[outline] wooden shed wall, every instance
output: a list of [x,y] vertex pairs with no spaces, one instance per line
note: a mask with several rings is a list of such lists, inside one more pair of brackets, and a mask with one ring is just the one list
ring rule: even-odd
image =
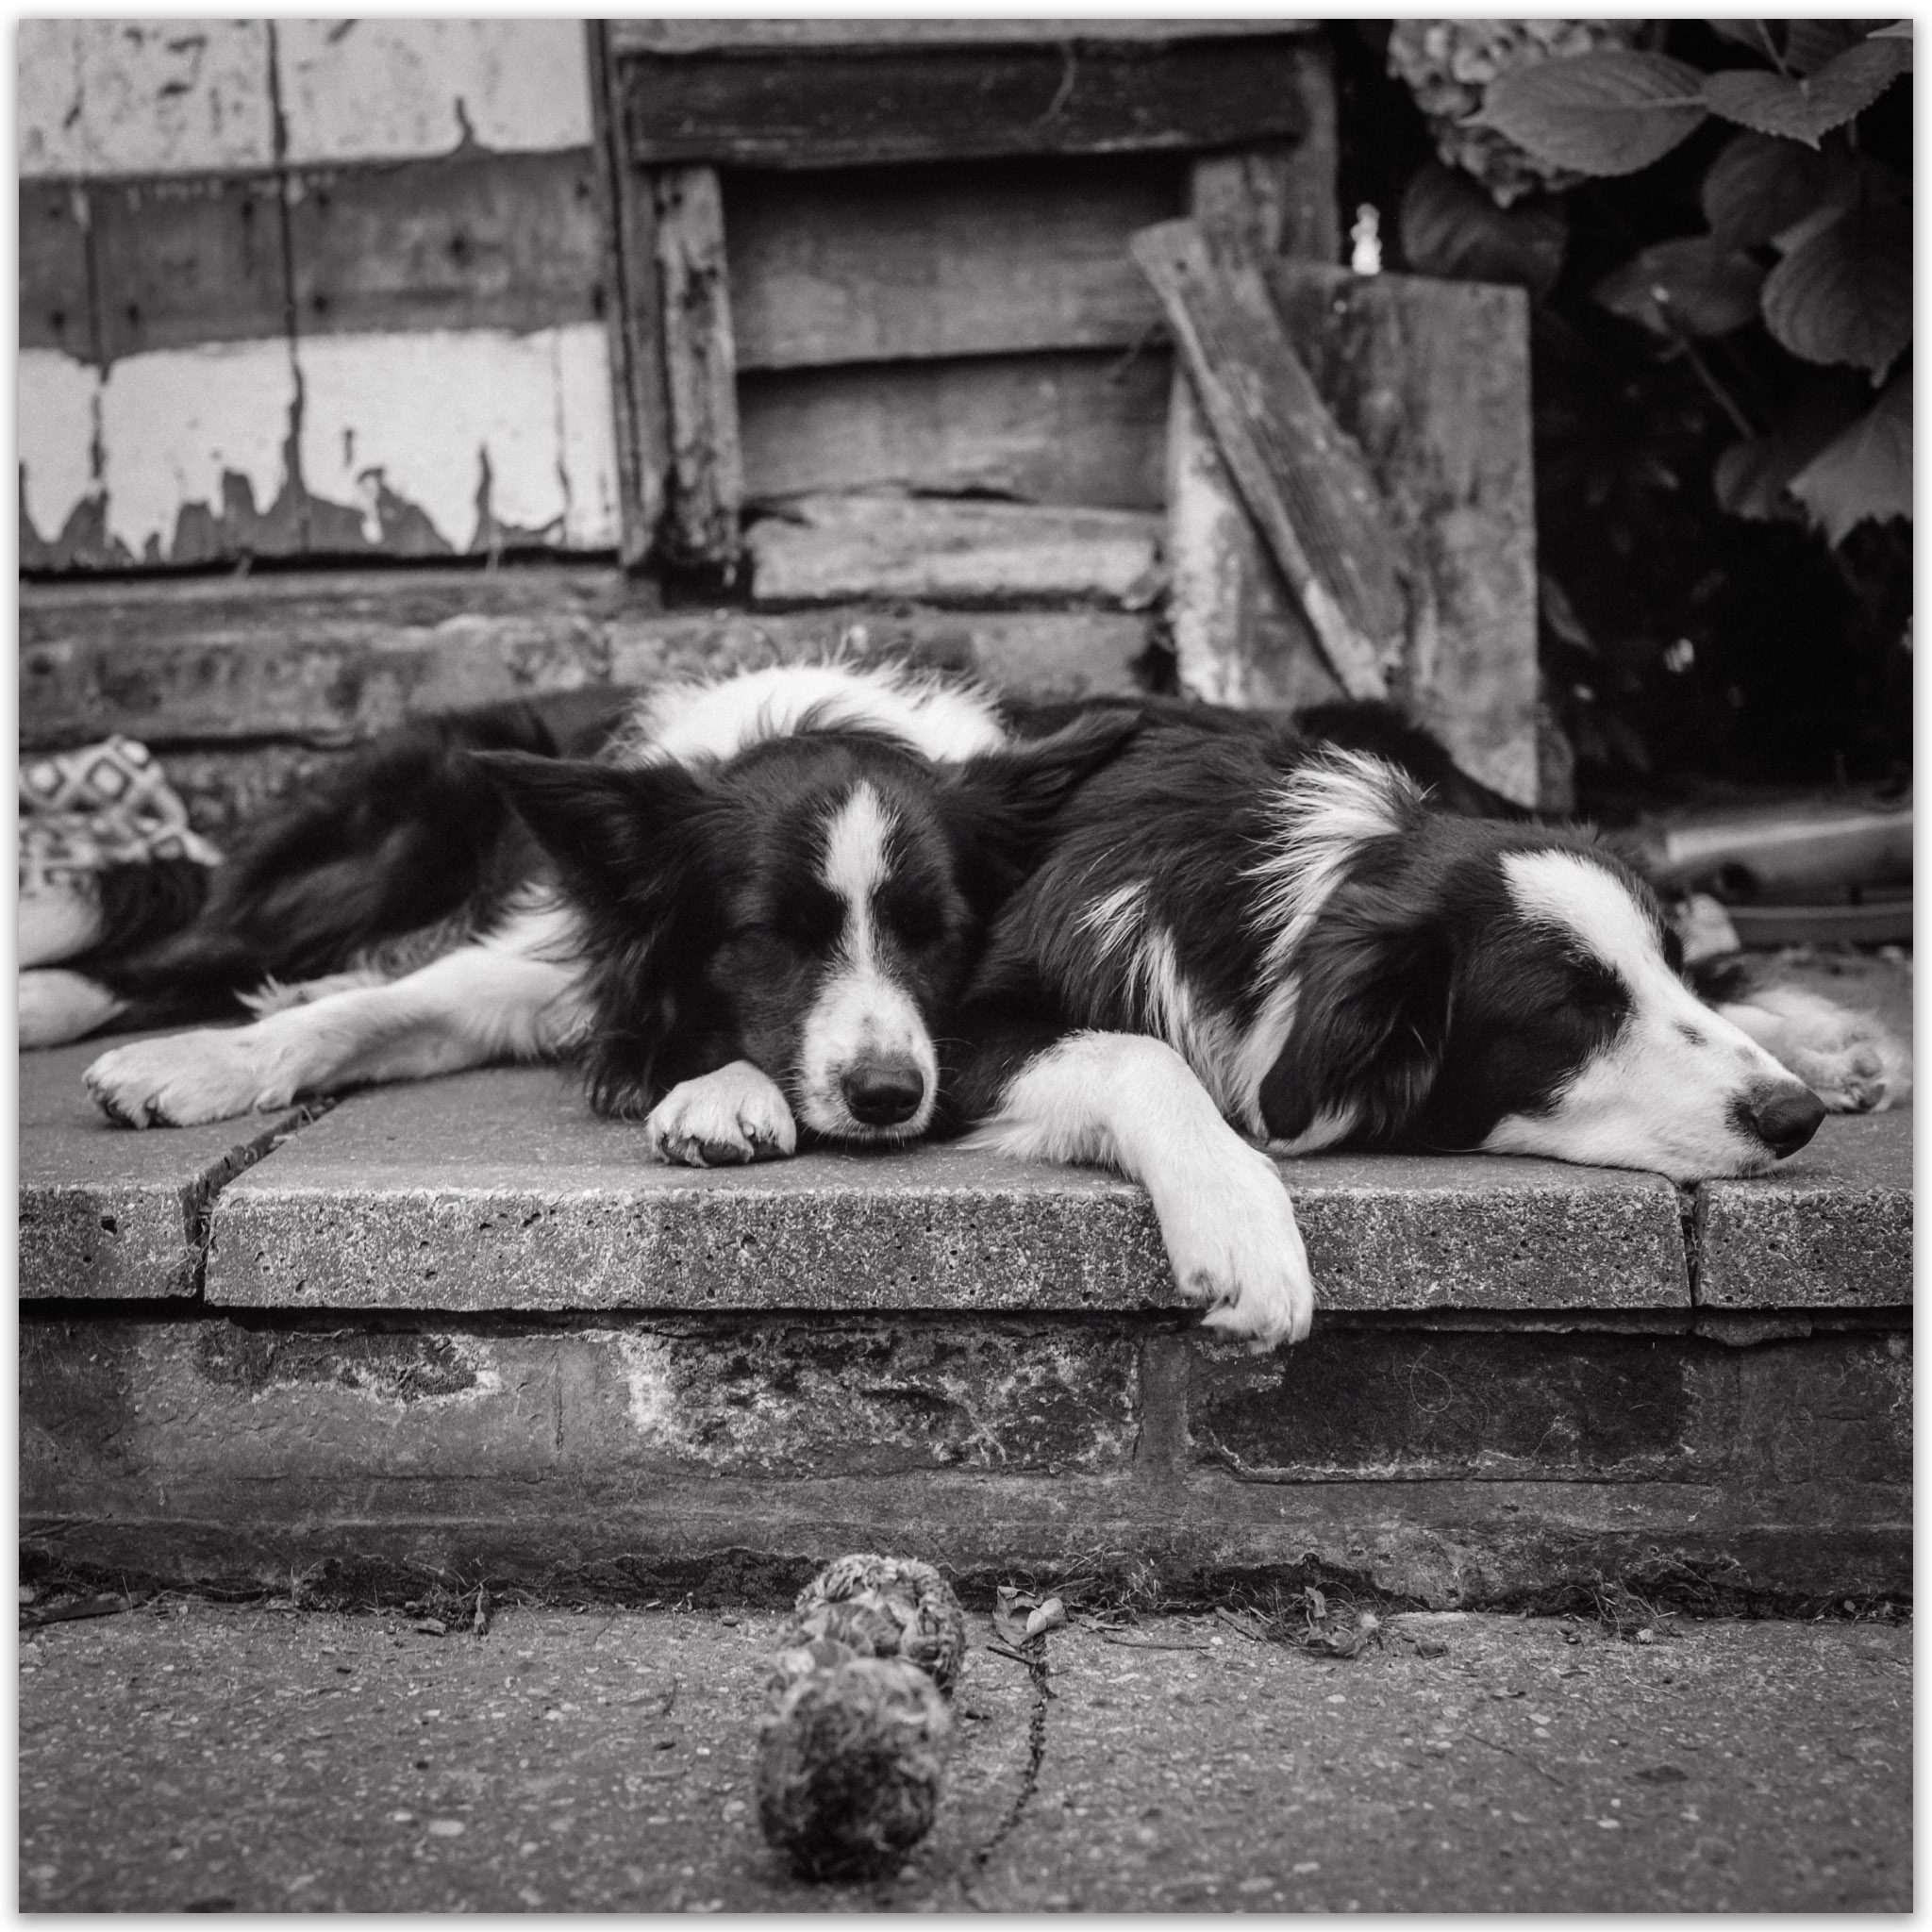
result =
[[41,21],[22,22],[17,51],[22,265],[19,399],[23,564],[30,570],[198,562],[239,555],[450,555],[527,545],[565,552],[610,550],[619,541],[616,467],[606,324],[605,228],[596,203],[585,31],[579,21]]

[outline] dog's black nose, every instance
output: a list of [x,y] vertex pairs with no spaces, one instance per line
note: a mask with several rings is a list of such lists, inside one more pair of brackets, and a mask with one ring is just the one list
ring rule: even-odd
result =
[[917,1112],[924,1096],[924,1081],[920,1070],[909,1061],[891,1061],[862,1065],[841,1076],[840,1086],[846,1104],[855,1118],[867,1125],[886,1126],[903,1124]]
[[1780,1090],[1768,1098],[1753,1103],[1748,1110],[1752,1129],[1779,1158],[1785,1158],[1808,1143],[1827,1111],[1822,1102],[1807,1090]]

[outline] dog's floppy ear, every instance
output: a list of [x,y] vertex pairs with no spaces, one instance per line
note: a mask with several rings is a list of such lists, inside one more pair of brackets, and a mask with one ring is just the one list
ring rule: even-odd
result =
[[1338,891],[1295,964],[1299,987],[1291,1036],[1260,1089],[1261,1110],[1271,1140],[1294,1141],[1323,1119],[1349,1121],[1349,1137],[1373,1145],[1399,1141],[1430,1095],[1445,1051],[1455,961],[1448,922],[1388,885],[1363,883]]
[[604,909],[649,892],[681,842],[676,834],[706,795],[698,780],[683,768],[668,762],[629,769],[514,752],[476,753],[473,758],[506,792],[533,835],[558,865],[567,886],[591,906]]
[[1113,760],[1141,730],[1143,721],[1137,710],[1109,708],[1092,711],[1047,737],[1015,743],[962,761],[947,786],[943,801],[964,861],[962,885],[983,916],[989,916],[1040,861],[1058,814],[1076,787]]

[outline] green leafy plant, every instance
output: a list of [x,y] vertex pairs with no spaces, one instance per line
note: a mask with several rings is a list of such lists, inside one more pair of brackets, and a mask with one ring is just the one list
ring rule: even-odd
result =
[[[1595,302],[1662,339],[1689,360],[1739,433],[1716,461],[1711,486],[1722,508],[1752,520],[1805,516],[1837,546],[1860,523],[1910,516],[1911,189],[1908,177],[1860,146],[1859,120],[1911,64],[1910,23],[1721,20],[1704,24],[1746,63],[1710,72],[1651,44],[1611,43],[1599,23],[1541,23],[1530,41],[1497,33],[1527,23],[1404,23],[1391,41],[1391,60],[1437,128],[1438,157],[1411,181],[1401,214],[1406,257],[1424,272],[1517,281],[1546,296],[1561,273],[1568,225],[1562,204],[1571,183],[1636,174],[1657,163],[1712,121],[1735,128],[1704,170],[1699,193],[1703,230],[1651,242],[1594,284]],[[1794,366],[1769,400],[1742,401],[1713,367],[1704,344],[1757,329]]]

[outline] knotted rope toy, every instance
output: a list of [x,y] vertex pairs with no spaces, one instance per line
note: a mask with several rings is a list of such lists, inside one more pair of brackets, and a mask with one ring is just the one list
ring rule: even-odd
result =
[[759,1740],[758,1814],[765,1837],[801,1876],[811,1880],[868,1878],[890,1868],[924,1837],[933,1823],[953,1727],[948,1701],[966,1652],[963,1612],[952,1590],[930,1564],[861,1553],[838,1558],[803,1590],[773,1659]]

